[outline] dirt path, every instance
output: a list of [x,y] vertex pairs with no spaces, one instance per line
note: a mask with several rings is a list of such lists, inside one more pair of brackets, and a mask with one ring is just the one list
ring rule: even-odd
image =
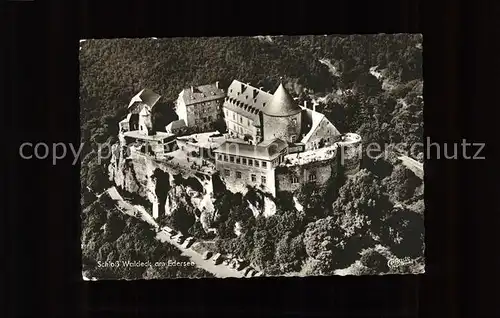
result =
[[190,248],[186,248],[170,239],[168,233],[163,231],[157,234],[157,238],[163,243],[168,243],[176,247],[182,251],[182,255],[189,257],[191,261],[195,263],[198,268],[201,268],[211,273],[218,278],[229,278],[227,277],[244,278],[243,272],[232,269],[225,265],[221,264],[215,265],[212,260],[213,259],[204,260],[202,256],[195,251]]

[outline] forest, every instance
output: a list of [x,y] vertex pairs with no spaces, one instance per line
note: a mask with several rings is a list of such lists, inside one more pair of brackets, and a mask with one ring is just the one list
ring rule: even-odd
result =
[[[317,108],[342,132],[355,132],[361,135],[364,145],[376,142],[384,148],[409,150],[412,145],[423,142],[422,36],[418,34],[382,34],[378,35],[298,36],[140,39],[86,40],[80,44],[80,96],[81,140],[85,145],[81,155],[82,209],[94,212],[101,208],[88,198],[87,185],[98,192],[108,187],[106,162],[97,164],[97,144],[116,143],[118,121],[124,118],[129,99],[143,88],[148,87],[162,95],[165,123],[176,119],[171,107],[182,88],[219,81],[224,88],[235,78],[273,92],[282,77],[293,95],[301,101],[316,102]],[[233,252],[248,258],[259,267],[266,268],[267,274],[305,273],[310,274],[328,274],[356,263],[359,272],[395,272],[386,266],[388,257],[411,258],[413,268],[423,263],[423,184],[413,173],[392,157],[375,160],[363,158],[363,170],[345,182],[327,202],[311,187],[306,187],[301,196],[307,204],[301,213],[290,205],[291,199],[281,194],[278,214],[269,218],[253,217],[239,194],[223,193],[216,203],[219,210],[225,212],[218,225],[220,236],[217,242],[219,249]],[[408,155],[423,162],[423,147],[416,147]],[[198,226],[191,223],[184,226],[191,232],[203,236]],[[129,224],[121,228],[124,234],[139,231]],[[232,230],[237,222],[242,225],[241,235],[236,236]],[[88,258],[105,257],[103,253]]]

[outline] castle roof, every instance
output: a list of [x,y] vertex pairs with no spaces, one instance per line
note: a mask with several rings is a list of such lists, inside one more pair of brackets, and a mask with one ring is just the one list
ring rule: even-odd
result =
[[311,126],[307,134],[302,138],[301,143],[307,144],[314,135],[321,125],[323,121],[325,125],[331,125],[333,137],[341,134],[336,127],[325,117],[325,115],[310,109],[303,107],[305,113],[305,117],[309,119]]
[[254,145],[242,142],[230,141],[226,141],[218,148],[213,151],[216,153],[220,153],[233,155],[247,157],[256,159],[267,160],[272,160],[279,156],[282,151],[287,148],[287,143],[279,139],[276,139],[268,142]]
[[198,87],[187,88],[183,89],[180,94],[185,104],[185,105],[198,104],[196,103],[207,102],[213,100],[220,99],[225,97],[225,93],[223,89],[217,87],[217,84],[205,84],[207,85],[196,86]]
[[[142,90],[132,98],[128,106],[129,110],[133,110],[135,112],[139,112],[141,111],[144,104],[149,106],[151,108],[154,106],[161,97],[160,95],[147,88],[146,88]],[[135,105],[143,105],[139,108],[141,109],[130,109]]]
[[283,117],[295,115],[302,111],[299,105],[295,102],[293,98],[287,90],[286,90],[281,83],[270,100],[268,105],[263,109],[264,114],[271,116],[279,117]]
[[224,107],[252,120],[254,126],[260,126],[260,118],[259,116],[266,105],[272,96],[272,95],[267,92],[234,79],[228,89],[227,96],[224,102]]

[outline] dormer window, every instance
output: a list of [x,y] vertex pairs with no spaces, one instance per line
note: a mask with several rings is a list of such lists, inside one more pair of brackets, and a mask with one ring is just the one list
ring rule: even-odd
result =
[[263,107],[267,106],[266,105],[265,101],[263,104]]

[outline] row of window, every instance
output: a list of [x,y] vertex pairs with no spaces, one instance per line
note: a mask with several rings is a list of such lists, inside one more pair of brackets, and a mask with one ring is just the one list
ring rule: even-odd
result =
[[[252,124],[251,120],[247,118],[246,117],[244,121],[244,116],[239,115],[239,123],[242,124],[245,122],[246,126],[250,127]],[[237,121],[236,117],[236,113],[235,112],[231,112],[226,109],[224,110],[226,118],[229,118],[229,113],[232,113],[232,117],[233,121]]]
[[230,130],[231,130],[235,132],[243,135],[243,134],[247,133],[251,135],[253,134],[247,130],[243,129],[242,127],[235,124],[229,122],[228,126]]
[[220,161],[224,161],[232,163],[240,164],[245,165],[258,167],[267,168],[267,162],[253,159],[241,158],[237,156],[224,155],[220,154],[219,154],[217,159]]
[[[312,173],[310,175],[309,173],[308,180],[309,182],[313,182],[316,181],[316,174]],[[296,184],[300,182],[299,181],[298,177],[294,176],[293,175],[290,179],[292,184]]]
[[[251,181],[253,182],[257,182],[257,175],[255,174],[251,174],[250,177]],[[260,180],[262,184],[266,184],[267,181],[266,176],[262,175],[260,179]],[[231,171],[228,169],[224,169],[224,173],[226,177],[232,176],[231,175]],[[236,178],[238,179],[242,179],[242,174],[240,171],[236,171],[235,174]]]

